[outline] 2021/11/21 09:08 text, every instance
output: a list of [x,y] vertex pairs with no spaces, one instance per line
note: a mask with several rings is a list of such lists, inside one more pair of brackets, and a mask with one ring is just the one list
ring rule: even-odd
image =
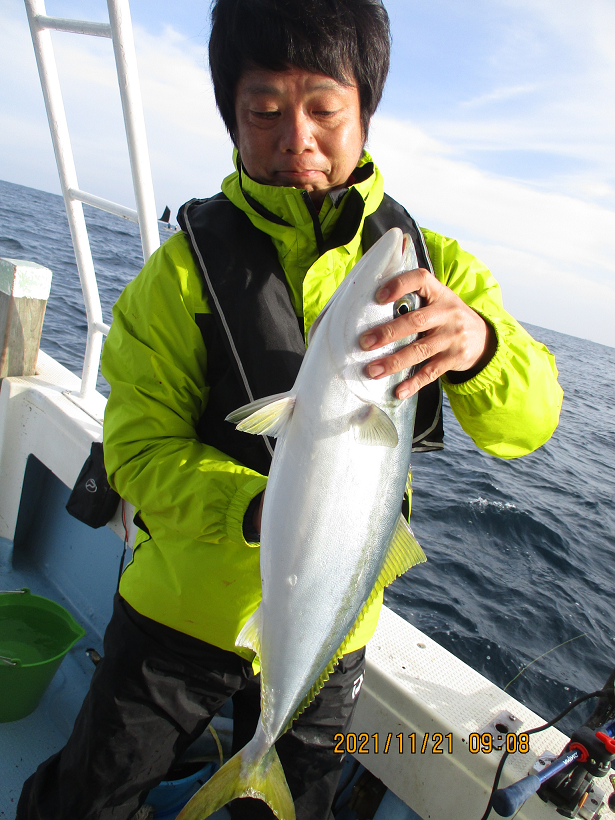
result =
[[377,732],[373,734],[349,732],[345,734],[339,733],[334,736],[336,753],[363,754],[387,754],[391,751],[396,751],[400,754],[408,753],[413,754],[438,754],[453,754],[453,736],[451,732],[445,735],[441,733],[425,733],[422,738],[415,733],[406,735],[402,733],[394,734],[390,732],[386,734]]
[[[409,734],[377,733],[371,734],[350,732],[345,734],[339,733],[334,736],[335,746],[335,753],[364,754],[385,754],[396,751],[400,754],[453,754],[453,733],[424,733],[422,737],[414,733]],[[511,733],[494,737],[489,732],[481,733],[474,732],[468,735],[468,748],[471,754],[486,754],[505,750],[510,754],[518,753],[525,754],[530,750],[528,733],[515,734]]]

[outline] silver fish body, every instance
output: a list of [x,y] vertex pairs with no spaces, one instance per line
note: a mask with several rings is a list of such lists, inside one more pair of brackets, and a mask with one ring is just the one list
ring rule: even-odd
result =
[[377,305],[374,293],[389,279],[402,270],[418,267],[411,239],[393,228],[364,255],[339,287],[311,329],[309,345],[293,389],[289,393],[252,403],[229,416],[244,431],[278,436],[265,496],[261,532],[262,603],[237,638],[237,645],[250,647],[258,654],[261,667],[261,718],[256,735],[224,779],[224,768],[191,800],[190,808],[209,787],[196,813],[181,813],[181,820],[201,819],[221,805],[211,798],[214,780],[219,777],[219,800],[242,796],[261,796],[283,820],[294,817],[291,795],[267,781],[280,776],[274,742],[315,695],[341,654],[354,628],[379,590],[411,565],[426,559],[399,513],[410,470],[416,396],[400,402],[393,391],[408,373],[374,381],[365,374],[365,365],[413,341],[414,336],[369,353],[360,349],[358,338],[364,332],[393,318],[394,305]]
[[[315,330],[293,390],[295,401],[292,416],[277,443],[266,493],[261,530],[261,574],[263,583],[261,656],[262,698],[268,736],[274,741],[351,630],[379,576],[383,559],[397,523],[410,468],[416,397],[399,402],[393,390],[406,374],[376,381],[366,376],[365,365],[391,351],[363,352],[358,344],[359,334],[393,317],[393,305],[377,305],[373,296],[380,285],[403,268],[401,230],[384,236],[370,254],[365,255],[339,288]],[[363,426],[369,422],[374,406],[385,412],[394,425],[398,439],[396,447],[369,444],[360,438]]]

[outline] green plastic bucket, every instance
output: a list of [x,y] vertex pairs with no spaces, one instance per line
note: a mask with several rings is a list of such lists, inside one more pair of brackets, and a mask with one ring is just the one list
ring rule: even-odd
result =
[[26,717],[35,709],[66,654],[78,640],[85,636],[85,631],[63,607],[49,599],[31,594],[29,589],[0,593],[0,722],[10,722]]

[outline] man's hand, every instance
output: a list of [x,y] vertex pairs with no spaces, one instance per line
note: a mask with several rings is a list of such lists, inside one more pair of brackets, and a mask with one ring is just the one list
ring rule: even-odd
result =
[[427,361],[425,365],[409,379],[400,383],[395,392],[399,399],[408,398],[426,385],[446,373],[450,380],[457,383],[467,380],[480,371],[490,360],[495,353],[497,342],[494,330],[481,316],[470,308],[450,289],[439,282],[431,273],[424,269],[417,269],[399,274],[376,293],[376,301],[381,304],[391,303],[411,292],[417,292],[423,299],[423,308],[409,312],[364,333],[359,340],[363,350],[373,350],[416,333],[422,334],[419,339],[394,353],[369,364],[366,369],[368,375],[377,380]]

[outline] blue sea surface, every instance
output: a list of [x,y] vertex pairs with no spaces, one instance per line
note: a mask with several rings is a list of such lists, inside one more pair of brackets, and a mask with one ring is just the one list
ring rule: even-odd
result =
[[[0,180],[0,256],[37,262],[51,269],[53,276],[41,339],[41,348],[67,368],[80,376],[85,352],[87,326],[86,313],[66,214],[62,197]],[[111,324],[113,306],[126,284],[137,275],[143,264],[143,256],[139,231],[136,224],[84,204],[84,212],[97,280],[104,322]],[[107,397],[110,389],[103,377],[99,374],[97,388]],[[161,225],[159,231],[162,242],[174,233]]]
[[[428,557],[427,563],[412,570],[386,590],[387,605],[463,660],[544,717],[551,718],[577,696],[601,688],[615,664],[614,596],[615,586],[615,349],[538,327],[525,327],[554,353],[565,395],[560,424],[549,443],[525,458],[506,461],[485,454],[462,432],[445,399],[445,451],[413,456],[413,528]],[[62,199],[58,196],[0,181],[0,256],[25,259],[48,266],[54,275],[40,347],[70,369],[80,373],[84,354],[86,327],[85,312]],[[112,306],[127,282],[137,274],[143,262],[138,229],[134,224],[85,206],[104,317],[110,323]],[[560,726],[570,732],[591,709],[590,704],[565,719]],[[105,394],[109,389],[100,376],[99,387]],[[162,240],[171,232],[161,228]]]

